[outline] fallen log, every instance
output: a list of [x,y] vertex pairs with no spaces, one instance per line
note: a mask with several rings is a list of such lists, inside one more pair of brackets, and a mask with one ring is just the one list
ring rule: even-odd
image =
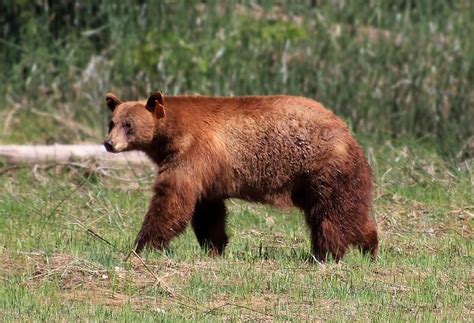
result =
[[127,152],[116,154],[108,153],[102,145],[91,145],[87,144],[79,145],[67,145],[55,144],[53,145],[6,145],[0,146],[0,162],[11,165],[32,164],[58,164],[76,161],[84,162],[87,161],[94,161],[101,165],[109,166],[114,165],[143,165],[150,166],[153,164],[144,153],[135,151]]

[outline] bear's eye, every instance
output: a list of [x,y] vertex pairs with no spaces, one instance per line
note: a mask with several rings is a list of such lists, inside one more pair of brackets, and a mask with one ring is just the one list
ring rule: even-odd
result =
[[109,132],[112,130],[115,125],[113,121],[110,121],[109,124]]
[[127,120],[122,123],[122,126],[127,134],[131,134],[132,132],[132,126],[130,121]]

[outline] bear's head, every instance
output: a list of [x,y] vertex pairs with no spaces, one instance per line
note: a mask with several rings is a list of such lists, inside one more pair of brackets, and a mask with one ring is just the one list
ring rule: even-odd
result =
[[117,153],[130,150],[143,150],[147,148],[154,139],[156,125],[159,120],[165,117],[164,102],[163,96],[161,92],[156,92],[151,94],[147,101],[133,101],[123,102],[115,95],[109,92],[106,96],[107,107],[112,111],[112,117],[109,126],[109,131],[108,136],[104,143],[104,146],[108,152]]

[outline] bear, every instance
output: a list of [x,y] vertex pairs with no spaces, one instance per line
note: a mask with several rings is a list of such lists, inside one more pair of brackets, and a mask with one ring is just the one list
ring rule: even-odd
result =
[[297,207],[303,212],[310,233],[312,258],[322,263],[329,258],[339,261],[352,245],[375,260],[378,249],[378,237],[376,223],[371,214],[372,192],[372,173],[362,150],[343,121],[319,103],[304,97],[282,95],[268,96],[218,97],[196,96],[165,96],[160,92],[154,92],[144,101],[122,101],[111,92],[106,95],[107,106],[112,112],[108,136],[104,143],[105,149],[112,154],[135,149],[144,152],[157,166],[154,194],[135,242],[135,251],[139,254],[144,248],[159,249],[167,248],[172,238],[180,234],[191,224],[200,246],[210,254],[221,255],[229,241],[226,232],[226,199],[233,198],[280,207]]

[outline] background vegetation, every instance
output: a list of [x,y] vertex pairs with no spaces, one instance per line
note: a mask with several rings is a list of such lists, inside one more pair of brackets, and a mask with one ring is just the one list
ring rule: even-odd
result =
[[[2,3],[0,19],[1,112],[9,122],[4,125],[2,142],[96,141],[102,139],[107,111],[103,107],[104,92],[112,90],[125,98],[143,98],[152,90],[160,89],[169,94],[195,93],[213,95],[240,95],[285,93],[315,98],[348,120],[357,133],[383,138],[411,136],[436,143],[436,149],[453,159],[473,133],[474,117],[474,40],[474,10],[471,1],[439,1],[431,0],[409,1],[275,1],[264,1],[259,4],[249,1],[133,1],[129,2],[64,0],[60,1],[7,1]],[[35,126],[24,132],[24,127],[32,118],[31,110],[36,111]],[[62,121],[51,125],[58,115]],[[70,127],[75,121],[82,126]]]
[[462,320],[473,321],[474,165],[474,4],[470,1],[403,0],[230,1],[36,1],[8,0],[0,2],[0,144],[102,142],[110,115],[104,105],[104,94],[111,90],[124,99],[145,98],[148,93],[159,88],[169,94],[241,95],[287,93],[315,98],[344,118],[351,126],[363,146],[375,176],[374,214],[381,232],[380,259],[373,264],[354,251],[341,263],[308,264],[309,242],[303,219],[295,210],[281,211],[234,201],[229,201],[231,243],[224,258],[209,258],[200,251],[191,231],[184,233],[167,253],[150,253],[124,261],[147,207],[153,173],[146,168],[106,169],[92,163],[23,167],[0,164],[0,317],[6,320],[147,320],[218,319],[295,320]]

